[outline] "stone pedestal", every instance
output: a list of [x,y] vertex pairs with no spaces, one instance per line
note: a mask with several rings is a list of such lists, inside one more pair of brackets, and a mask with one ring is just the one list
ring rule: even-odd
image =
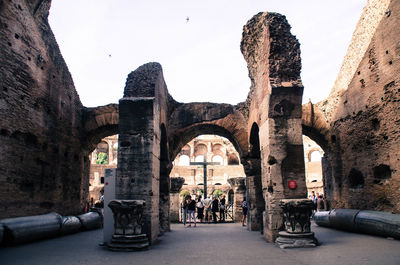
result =
[[171,177],[170,190],[170,221],[173,222],[179,222],[179,215],[180,205],[179,201],[180,197],[179,193],[185,180],[184,178],[180,177],[173,177],[172,179]]
[[142,233],[142,221],[143,209],[146,203],[142,200],[112,200],[108,205],[111,209],[113,213],[114,217],[114,234],[112,237],[111,242],[106,245],[110,250],[117,251],[133,251],[147,249],[149,245],[149,241],[147,235]]
[[304,199],[284,199],[280,201],[280,206],[283,210],[285,231],[281,231],[278,233],[278,237],[275,242],[280,248],[294,248],[315,247],[318,243],[317,239],[314,237],[314,233],[311,230],[311,226],[310,219],[312,214],[313,204],[312,200]]

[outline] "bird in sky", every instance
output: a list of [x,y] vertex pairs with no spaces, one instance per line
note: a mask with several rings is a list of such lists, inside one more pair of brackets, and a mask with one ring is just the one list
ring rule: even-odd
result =
[[186,22],[187,24],[189,21],[189,17],[187,15]]

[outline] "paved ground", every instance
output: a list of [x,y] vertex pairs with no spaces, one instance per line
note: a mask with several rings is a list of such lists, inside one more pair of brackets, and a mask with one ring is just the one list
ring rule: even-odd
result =
[[355,234],[314,226],[313,230],[321,243],[320,247],[309,249],[293,249],[283,250],[270,243],[265,242],[258,232],[250,232],[238,224],[201,224],[195,228],[185,228],[181,225],[173,224],[170,232],[161,237],[159,242],[151,247],[149,251],[123,253],[119,252],[111,252],[98,245],[102,238],[102,230],[97,230],[14,247],[0,248],[0,264],[4,265],[47,264],[67,265],[78,264],[104,264],[108,265],[119,264],[188,264],[192,265],[201,264],[227,264],[231,265],[270,264],[322,264],[326,265],[333,264],[400,264],[400,240],[396,240],[359,234]]

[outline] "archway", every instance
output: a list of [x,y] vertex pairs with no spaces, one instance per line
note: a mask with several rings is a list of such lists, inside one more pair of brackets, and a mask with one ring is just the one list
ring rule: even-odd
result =
[[250,146],[248,163],[249,165],[246,171],[246,197],[249,207],[248,221],[248,225],[249,229],[255,231],[259,230],[263,231],[263,212],[265,209],[265,202],[263,194],[262,182],[261,175],[262,175],[261,168],[260,142],[259,137],[259,128],[257,124],[253,123],[250,134],[250,138],[249,140]]
[[104,193],[105,177],[105,170],[112,168],[117,168],[118,160],[117,161],[118,143],[118,135],[114,134],[103,138],[101,140],[97,145],[95,149],[91,152],[89,156],[89,160],[90,166],[88,176],[88,197],[84,198],[86,202],[85,211],[89,211],[89,207],[103,207],[104,203],[100,201],[101,197]]
[[324,152],[322,148],[314,141],[307,136],[303,135],[304,158],[305,166],[306,180],[307,192],[307,196],[310,197],[313,192],[317,195],[321,195],[325,196],[322,166],[322,159]]
[[[225,197],[225,212],[223,212],[226,221],[234,221],[233,208],[229,203],[233,204],[233,190],[228,181],[231,178],[245,178],[244,168],[240,163],[232,165],[224,163],[231,154],[238,156],[238,153],[232,143],[225,138],[217,135],[201,135],[184,144],[184,147],[177,155],[174,160],[172,169],[170,174],[171,182],[175,182],[175,179],[184,178],[182,189],[189,191],[193,198],[200,196],[204,197],[204,170],[203,166],[195,165],[183,165],[179,163],[187,153],[192,154],[188,159],[193,162],[200,156],[207,162],[218,161],[219,165],[211,165],[207,166],[207,192],[210,197],[214,196]],[[171,212],[175,213],[178,211],[176,202],[171,203]],[[218,221],[221,216],[220,211],[217,213]],[[181,204],[182,202],[182,197],[179,197]],[[186,150],[188,146],[191,150]],[[208,148],[213,146],[217,148]],[[170,196],[177,196],[172,194]],[[172,220],[176,222],[177,220]]]

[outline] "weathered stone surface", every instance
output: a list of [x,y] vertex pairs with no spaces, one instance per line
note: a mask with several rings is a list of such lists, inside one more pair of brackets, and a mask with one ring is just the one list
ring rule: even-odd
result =
[[311,232],[311,224],[310,219],[314,205],[313,201],[308,199],[282,199],[279,204],[283,211],[284,221],[284,225],[285,231],[281,231],[277,234],[279,235],[275,242],[281,248],[294,248],[315,247],[318,243],[315,237],[313,232]]
[[325,194],[333,207],[381,210],[391,212],[400,213],[400,153],[400,120],[399,75],[400,67],[398,42],[400,31],[398,24],[400,8],[399,2],[387,0],[381,1],[368,1],[354,33],[352,41],[335,84],[328,98],[314,105],[310,103],[303,105],[303,132],[317,142],[324,149],[323,170],[325,189]]
[[56,211],[62,214],[77,214],[82,208],[84,199],[87,194],[87,186],[81,186],[85,171],[88,170],[87,152],[82,146],[81,140],[84,133],[82,125],[82,112],[83,108],[67,67],[61,55],[57,44],[47,20],[51,1],[19,1],[1,1],[0,16],[0,140],[0,176],[0,218],[31,215]]
[[[306,192],[302,144],[301,111],[301,101],[303,89],[300,77],[300,70],[301,66],[299,44],[295,37],[290,32],[290,27],[284,16],[274,13],[259,13],[250,20],[244,27],[241,48],[243,54],[248,64],[249,74],[251,81],[251,86],[248,98],[249,111],[248,130],[259,139],[259,156],[252,156],[261,160],[261,169],[263,194],[265,205],[264,234],[267,240],[274,241],[282,224],[282,219],[273,217],[282,213],[277,201],[284,198],[305,198]],[[299,186],[291,191],[287,185],[287,180],[295,180]],[[249,194],[259,194],[255,188]],[[246,171],[253,171],[258,169],[249,169]],[[275,159],[261,159],[271,157]],[[254,215],[254,219],[260,218]]]
[[234,193],[234,197],[233,208],[234,216],[233,218],[235,222],[240,222],[242,218],[242,206],[241,208],[242,203],[245,198],[246,188],[246,179],[241,177],[237,177],[235,178],[231,178],[227,180],[230,185],[233,189]]
[[113,213],[114,219],[114,234],[112,237],[111,242],[107,244],[108,249],[115,251],[133,251],[145,249],[149,246],[149,242],[146,234],[142,234],[142,221],[143,211],[145,207],[145,200],[112,200],[108,205],[111,209]]

